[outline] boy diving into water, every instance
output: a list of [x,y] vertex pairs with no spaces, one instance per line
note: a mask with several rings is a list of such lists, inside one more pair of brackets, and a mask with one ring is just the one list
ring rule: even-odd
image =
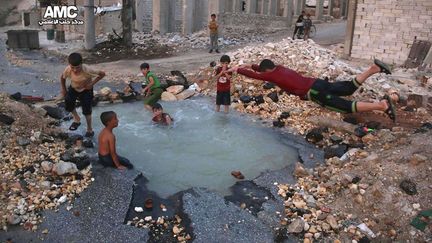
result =
[[258,65],[244,65],[231,68],[226,72],[236,72],[247,77],[274,83],[288,93],[299,96],[302,100],[309,100],[329,109],[343,113],[350,113],[372,111],[376,110],[383,111],[395,122],[396,117],[394,105],[390,97],[386,95],[382,101],[372,103],[370,102],[350,101],[339,97],[342,96],[350,96],[371,76],[377,73],[381,73],[391,74],[390,68],[384,63],[376,59],[373,65],[370,66],[368,70],[358,75],[350,81],[337,82],[331,83],[326,80],[317,78],[305,77],[295,71],[280,65],[275,65],[270,59],[265,59]]

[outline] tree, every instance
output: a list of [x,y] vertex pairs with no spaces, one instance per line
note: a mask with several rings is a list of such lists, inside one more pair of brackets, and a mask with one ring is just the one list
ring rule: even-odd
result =
[[123,44],[127,46],[132,46],[132,24],[133,4],[133,0],[122,0],[122,10],[121,14],[122,26],[123,31],[122,36]]

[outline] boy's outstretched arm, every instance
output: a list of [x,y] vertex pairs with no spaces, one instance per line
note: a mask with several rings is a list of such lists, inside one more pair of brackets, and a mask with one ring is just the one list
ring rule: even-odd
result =
[[228,72],[234,73],[232,72],[237,72],[238,69],[242,67],[240,66],[234,66],[229,69],[224,72],[226,73],[230,73]]
[[114,163],[117,168],[121,170],[125,169],[127,168],[120,164],[117,153],[116,152],[116,145],[115,137],[112,135],[111,135],[108,140],[110,152],[110,154]]
[[253,69],[252,68],[252,64],[242,64],[244,65],[240,65],[239,68]]
[[238,68],[234,71],[236,72],[247,77],[259,80],[265,80],[271,82],[273,78],[272,76],[267,73],[260,72],[258,71],[259,67],[256,65],[252,65],[252,70],[244,68]]

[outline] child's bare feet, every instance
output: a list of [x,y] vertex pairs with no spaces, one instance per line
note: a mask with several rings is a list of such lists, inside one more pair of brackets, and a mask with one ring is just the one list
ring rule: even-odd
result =
[[378,66],[374,64],[370,67],[371,72],[375,73],[379,73],[381,70],[382,69]]
[[380,71],[381,72],[387,74],[391,74],[391,70],[389,66],[385,63],[377,59],[375,59],[374,62],[375,65],[379,67]]

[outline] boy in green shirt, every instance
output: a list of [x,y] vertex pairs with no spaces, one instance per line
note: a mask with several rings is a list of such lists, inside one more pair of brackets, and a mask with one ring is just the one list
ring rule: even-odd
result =
[[145,78],[145,82],[146,86],[143,90],[143,93],[145,97],[144,100],[144,104],[146,109],[152,111],[152,107],[156,102],[160,100],[163,91],[161,87],[160,82],[156,76],[150,71],[150,67],[148,63],[142,63],[140,67],[141,71]]

